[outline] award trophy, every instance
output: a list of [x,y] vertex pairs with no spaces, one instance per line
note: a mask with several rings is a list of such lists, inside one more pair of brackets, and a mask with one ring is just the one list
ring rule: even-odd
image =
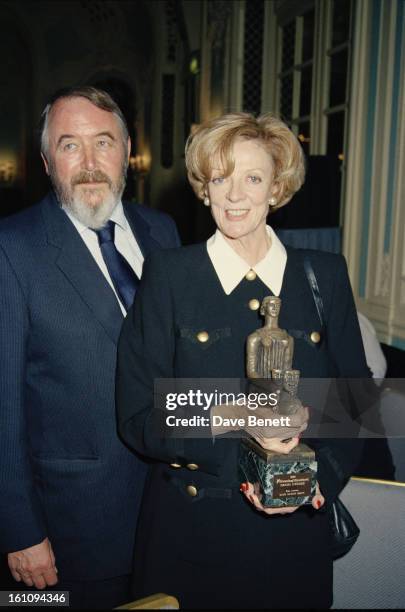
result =
[[[297,396],[300,371],[292,369],[294,340],[287,332],[278,327],[278,318],[281,306],[281,299],[275,296],[267,296],[262,302],[260,312],[265,318],[264,326],[247,337],[247,374],[249,381],[249,391],[271,391],[277,393],[278,401],[274,406],[269,405],[269,417],[292,416],[302,404]],[[264,506],[273,508],[309,504],[315,494],[317,465],[314,451],[304,444],[300,443],[287,455],[264,449],[254,439],[246,438],[241,441],[239,465],[241,479],[252,483]]]

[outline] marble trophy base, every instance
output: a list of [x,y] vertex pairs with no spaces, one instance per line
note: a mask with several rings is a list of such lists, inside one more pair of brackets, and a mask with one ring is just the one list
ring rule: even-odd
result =
[[239,467],[241,482],[247,481],[253,484],[255,488],[262,495],[261,502],[263,506],[274,508],[310,504],[316,490],[317,470],[317,464],[314,451],[304,444],[300,444],[289,454],[285,455],[264,449],[252,439],[243,439],[240,445]]

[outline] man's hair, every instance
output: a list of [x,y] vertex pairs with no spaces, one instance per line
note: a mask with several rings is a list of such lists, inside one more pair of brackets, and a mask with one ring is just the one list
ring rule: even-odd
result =
[[224,170],[224,177],[228,176],[233,172],[235,161],[232,156],[232,150],[235,142],[241,139],[251,141],[261,145],[269,154],[274,170],[273,182],[278,186],[276,198],[277,204],[271,208],[272,212],[287,203],[303,184],[305,173],[305,165],[303,152],[300,143],[286,124],[270,113],[256,117],[248,113],[239,112],[225,115],[209,120],[193,129],[186,143],[185,159],[189,181],[199,199],[204,199],[207,184],[211,180],[211,176],[214,165],[220,163]]
[[115,115],[121,128],[123,138],[124,146],[126,146],[129,134],[127,124],[124,116],[118,105],[106,91],[90,86],[79,86],[60,89],[53,94],[48,100],[47,104],[42,112],[39,126],[40,142],[41,151],[46,158],[48,154],[49,144],[48,130],[49,118],[49,113],[56,102],[62,99],[79,98],[84,98],[99,108]]

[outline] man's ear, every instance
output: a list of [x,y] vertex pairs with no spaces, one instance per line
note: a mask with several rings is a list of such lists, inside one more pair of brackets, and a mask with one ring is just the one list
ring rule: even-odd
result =
[[46,174],[49,176],[50,172],[49,171],[49,164],[47,159],[43,153],[41,151],[41,157],[45,167]]

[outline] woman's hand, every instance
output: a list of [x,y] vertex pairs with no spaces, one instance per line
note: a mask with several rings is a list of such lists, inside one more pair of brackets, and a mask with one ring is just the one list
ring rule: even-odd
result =
[[273,423],[279,420],[279,425],[250,425],[247,417],[243,429],[257,441],[264,449],[274,451],[283,454],[287,454],[297,446],[300,434],[307,428],[309,415],[307,407],[300,407],[295,414],[287,416],[283,416],[273,412],[267,408],[260,408],[255,410],[256,422],[260,422],[259,419],[267,419],[271,418]]
[[269,450],[278,450],[283,453],[288,453],[297,443],[291,446],[278,446],[282,440],[295,438],[307,428],[309,414],[307,408],[302,406],[292,415],[282,415],[267,407],[259,407],[254,410],[250,409],[245,405],[241,406],[222,404],[211,408],[211,431],[214,436],[237,431],[244,430],[256,440],[260,445]]
[[261,447],[267,450],[275,452],[279,454],[288,454],[298,445],[300,440],[300,436],[296,436],[292,438],[285,439],[283,440],[279,438],[266,438],[256,434],[252,434],[252,437],[259,443]]
[[[276,508],[266,508],[261,503],[262,494],[258,491],[258,486],[254,487],[251,483],[242,483],[240,489],[248,500],[258,511],[263,512],[268,515],[286,515],[291,514],[297,510],[300,506],[296,506]],[[320,491],[318,483],[316,483],[316,492],[312,500],[312,505],[314,509],[318,510],[325,504],[325,500]]]

